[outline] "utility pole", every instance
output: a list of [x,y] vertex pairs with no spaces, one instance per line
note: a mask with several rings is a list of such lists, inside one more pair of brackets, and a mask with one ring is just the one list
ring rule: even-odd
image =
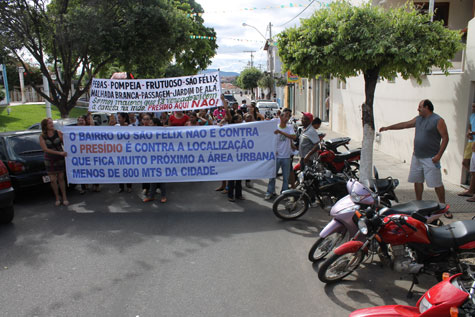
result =
[[272,77],[273,78],[274,76],[274,63],[273,46],[272,33],[272,29],[271,31],[272,25],[270,21],[269,23],[269,38],[268,42],[269,48],[268,47],[269,70]]
[[251,57],[250,66],[253,67],[253,53],[257,52],[255,51],[243,51],[246,53],[250,53]]

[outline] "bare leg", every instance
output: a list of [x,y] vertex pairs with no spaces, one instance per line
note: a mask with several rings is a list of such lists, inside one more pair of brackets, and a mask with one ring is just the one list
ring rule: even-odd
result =
[[60,201],[60,196],[59,196],[57,180],[57,175],[55,174],[48,174],[50,179],[50,183],[53,190],[54,194],[56,198],[56,202]]
[[475,194],[475,172],[471,172],[470,175],[470,186],[468,190],[469,193]]
[[293,170],[294,169],[290,169],[289,180],[289,185],[291,188],[295,188],[296,187],[295,184],[295,174]]
[[443,185],[439,187],[434,188],[437,196],[440,203],[445,204],[445,189]]
[[416,200],[422,200],[422,196],[424,188],[424,187],[423,183],[414,183],[415,194],[416,196]]
[[58,174],[58,181],[60,189],[62,194],[63,200],[63,204],[67,205],[69,203],[66,194],[66,189],[64,177],[64,172],[62,172]]
[[470,159],[463,159],[462,164],[462,165],[465,169],[469,171],[470,169]]

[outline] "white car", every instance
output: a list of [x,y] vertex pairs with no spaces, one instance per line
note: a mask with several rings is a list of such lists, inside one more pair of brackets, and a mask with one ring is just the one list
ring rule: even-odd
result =
[[261,114],[265,116],[267,118],[272,118],[276,116],[277,112],[280,108],[277,102],[267,101],[258,101],[256,105],[256,106]]

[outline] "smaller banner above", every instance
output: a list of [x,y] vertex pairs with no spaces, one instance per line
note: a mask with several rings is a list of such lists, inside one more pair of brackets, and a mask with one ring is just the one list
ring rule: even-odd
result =
[[109,79],[102,79],[94,78],[91,85],[90,92],[89,111],[112,112],[161,112],[193,110],[220,106],[221,85],[219,72],[208,73],[190,76],[156,79],[121,80]]

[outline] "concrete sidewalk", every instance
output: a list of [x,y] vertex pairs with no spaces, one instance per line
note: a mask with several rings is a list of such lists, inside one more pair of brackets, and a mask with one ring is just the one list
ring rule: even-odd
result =
[[[410,201],[415,199],[414,187],[413,184],[408,182],[407,179],[409,173],[410,163],[405,163],[396,158],[377,150],[374,150],[373,159],[373,164],[377,167],[380,179],[390,176],[399,180],[400,184],[396,189],[396,193],[401,203]],[[466,201],[467,197],[461,197],[456,195],[464,190],[459,184],[454,184],[444,180],[444,184],[446,192],[446,203],[450,205],[450,210],[454,216],[452,220],[442,217],[442,221],[446,223],[457,220],[471,219],[475,214],[475,203]],[[344,136],[329,129],[325,122],[319,130],[326,133],[326,139]],[[423,197],[424,200],[438,200],[434,190],[425,186]],[[350,144],[350,148],[361,147],[361,142],[352,140]]]

